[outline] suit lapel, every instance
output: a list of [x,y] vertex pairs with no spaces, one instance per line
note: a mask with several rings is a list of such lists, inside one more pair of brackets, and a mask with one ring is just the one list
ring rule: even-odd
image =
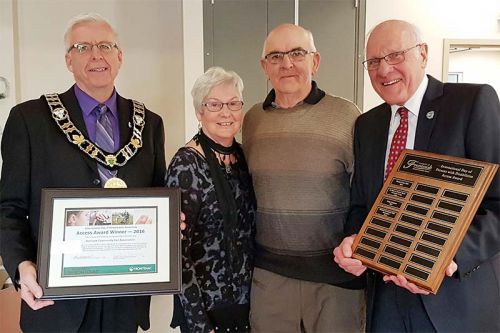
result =
[[[120,148],[122,147],[130,140],[132,128],[132,111],[133,113],[131,102],[117,94],[117,100],[118,116],[120,132]],[[119,168],[117,176],[120,178],[125,179],[126,177],[127,164],[123,165],[125,166]]]
[[83,113],[81,109],[75,94],[74,91],[74,86],[69,89],[69,90],[62,94],[60,94],[60,98],[63,104],[67,110],[71,120],[76,127],[88,138],[88,134],[85,122],[84,123]]
[[440,98],[443,94],[443,90],[444,86],[443,83],[435,79],[431,76],[429,76],[429,81],[428,86],[424,95],[419,112],[415,140],[414,149],[425,151],[429,149],[429,144],[435,122],[438,117],[441,106],[440,103]]
[[373,129],[372,138],[373,136],[374,161],[374,172],[376,173],[373,178],[376,182],[376,188],[381,188],[384,180],[385,170],[385,159],[389,129],[391,118],[391,110],[389,104],[384,104],[381,106],[380,115],[375,119],[378,123]]
[[132,127],[132,106],[130,101],[124,98],[117,94],[117,100],[118,116],[120,132],[120,147],[122,147],[130,140]]
[[[74,92],[74,85],[69,90],[59,95],[62,103],[68,112],[70,118],[73,123],[78,130],[80,130],[85,137],[89,137],[85,122],[83,117],[83,113]],[[91,158],[83,152],[81,152],[82,157],[93,171],[97,174],[97,162]],[[60,129],[58,130],[61,131],[61,135],[64,135]],[[78,149],[76,145],[74,149]]]

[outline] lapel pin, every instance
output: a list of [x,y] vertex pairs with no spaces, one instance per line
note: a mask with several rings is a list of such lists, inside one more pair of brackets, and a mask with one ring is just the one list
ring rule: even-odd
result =
[[426,117],[428,120],[429,118],[429,120],[434,118],[435,112],[433,111],[429,111],[430,112],[427,112]]
[[131,128],[132,128],[132,126],[131,122],[128,122],[128,127]]

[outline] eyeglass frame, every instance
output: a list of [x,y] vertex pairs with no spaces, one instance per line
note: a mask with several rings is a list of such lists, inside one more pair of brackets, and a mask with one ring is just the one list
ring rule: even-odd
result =
[[[295,48],[286,52],[276,51],[271,52],[264,56],[264,59],[271,64],[281,64],[283,61],[285,56],[288,56],[289,60],[293,63],[298,62],[300,62],[304,60],[306,55],[310,54],[314,54],[318,52],[316,51],[309,51],[299,47],[300,48]],[[303,58],[299,60],[293,59],[294,58],[290,56],[290,53],[295,52],[298,51],[304,52]],[[281,55],[280,61],[276,62],[274,62],[270,61],[268,57],[272,55]]]
[[[90,43],[84,42],[80,42],[82,43],[75,43],[71,45],[67,51],[67,53],[71,52],[71,50],[76,49],[78,54],[81,55],[90,54],[95,46],[96,47],[97,47],[99,51],[108,54],[108,52],[104,51],[99,48],[99,45],[107,45],[112,47],[109,49],[109,53],[111,52],[113,48],[118,49],[119,49],[118,44],[116,43],[108,42]],[[81,45],[89,45],[90,49],[86,51],[82,52],[80,52],[78,48]]]
[[[369,71],[376,70],[380,67],[381,61],[382,60],[387,61],[385,62],[389,65],[396,65],[401,63],[405,61],[406,60],[405,55],[408,52],[413,49],[417,47],[420,47],[427,44],[425,43],[420,43],[407,49],[390,53],[382,57],[368,59],[362,62],[363,65],[365,69]],[[402,60],[396,62],[390,63],[387,57],[391,57],[389,56],[396,56],[394,57],[402,56]],[[371,61],[375,61],[373,60],[378,60],[377,66],[374,68],[369,68],[368,62]]]
[[[226,105],[227,109],[231,111],[232,112],[237,112],[242,110],[243,108],[244,102],[241,100],[237,100],[233,101],[230,101],[225,103],[220,101],[204,102],[200,104],[205,107],[209,112],[214,112],[212,113],[219,112],[223,109],[224,105]],[[210,110],[208,106],[209,103],[220,103],[221,107],[217,110]],[[234,102],[241,103],[240,108],[235,110],[230,108],[230,103],[236,103]]]

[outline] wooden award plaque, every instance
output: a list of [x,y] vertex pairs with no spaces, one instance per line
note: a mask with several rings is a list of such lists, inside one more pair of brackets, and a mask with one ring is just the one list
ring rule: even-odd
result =
[[420,287],[436,294],[445,275],[445,271],[456,253],[479,206],[498,168],[496,164],[412,150],[404,150],[390,173],[353,244],[353,257],[362,261],[364,265],[383,273],[394,275],[400,274]]

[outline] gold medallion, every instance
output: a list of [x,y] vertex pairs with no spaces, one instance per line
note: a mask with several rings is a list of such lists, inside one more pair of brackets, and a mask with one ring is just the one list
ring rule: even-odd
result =
[[111,167],[113,167],[115,165],[116,161],[116,157],[113,155],[112,154],[105,156],[105,158],[106,164],[110,166]]
[[106,181],[104,188],[127,188],[127,184],[121,179],[117,177],[113,177]]

